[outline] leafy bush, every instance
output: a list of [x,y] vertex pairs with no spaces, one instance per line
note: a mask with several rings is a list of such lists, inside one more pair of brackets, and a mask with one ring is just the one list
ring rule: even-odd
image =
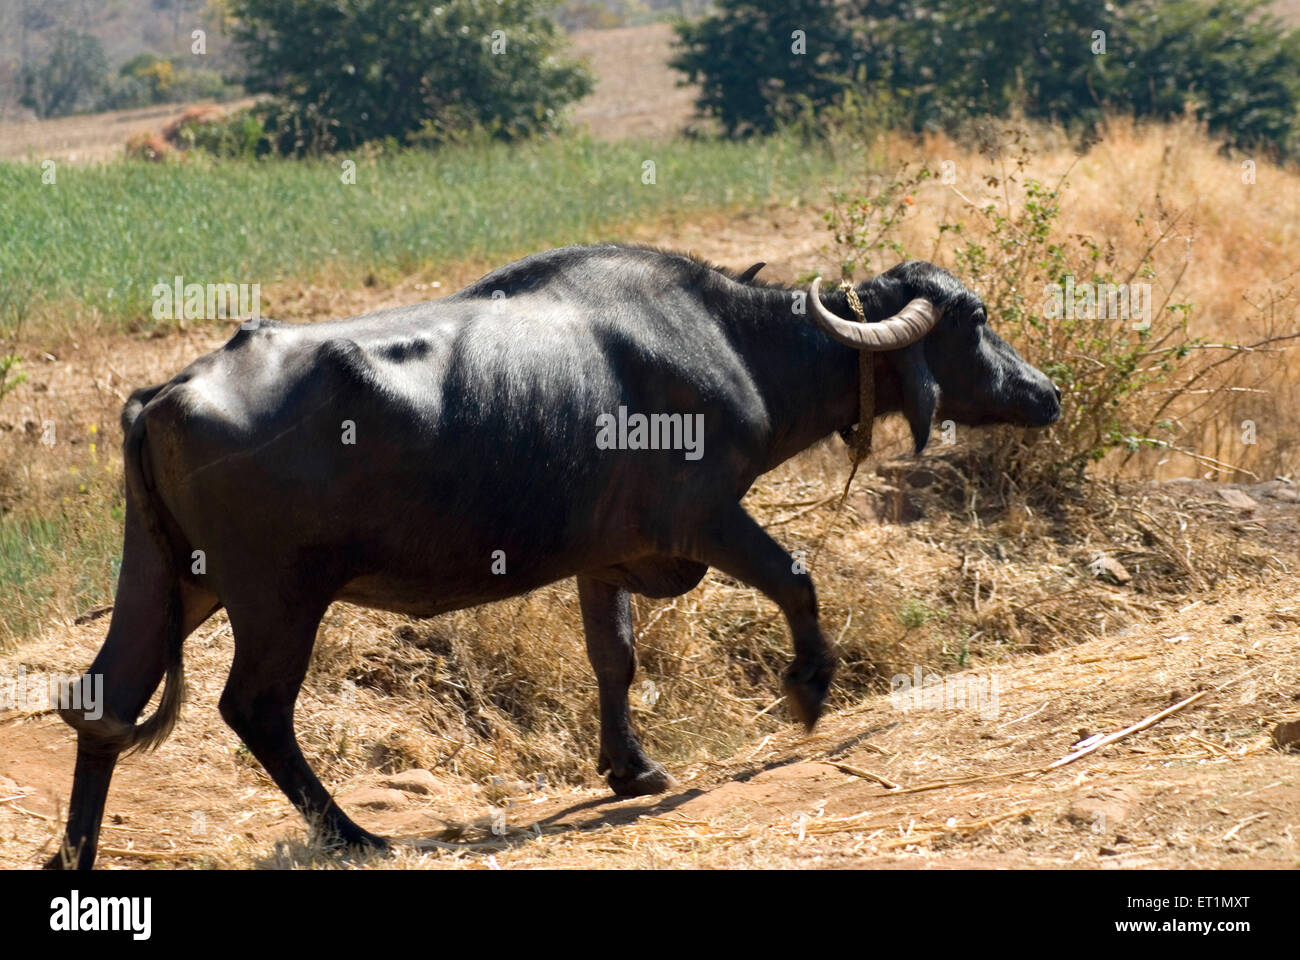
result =
[[184,115],[176,122],[174,130],[168,130],[169,140],[181,149],[198,149],[215,156],[234,158],[251,159],[271,153],[272,147],[264,121],[264,109],[253,107],[226,115],[218,114],[214,115],[195,111],[193,115]]
[[262,121],[278,150],[290,153],[352,148],[359,144],[391,137],[401,144],[453,140],[469,128],[480,128],[499,139],[517,139],[552,128],[564,106],[591,91],[592,79],[583,67],[557,58],[563,35],[548,14],[548,0],[451,0],[435,6],[421,0],[358,0],[345,4],[327,0],[233,0],[234,35],[249,63],[248,87],[280,98]]
[[[1191,108],[1212,132],[1237,147],[1267,147],[1285,155],[1300,152],[1300,30],[1288,30],[1267,11],[1267,0],[1007,0],[993,5],[980,0],[800,0],[721,0],[717,13],[699,22],[678,24],[680,52],[673,65],[701,84],[700,110],[719,119],[730,134],[769,129],[803,111],[820,109],[855,97],[878,104],[888,102],[890,120],[912,128],[957,128],[967,119],[1015,112],[1062,123],[1083,137],[1092,136],[1108,109],[1166,120]],[[803,55],[791,51],[791,32],[805,30],[807,49]]]
[[217,71],[191,68],[182,65],[183,61],[180,57],[162,58],[150,53],[141,53],[127,61],[119,70],[118,75],[109,80],[99,104],[100,110],[125,109],[167,103],[176,103],[197,100],[224,100],[239,95],[243,90],[236,84],[227,83]]
[[1269,146],[1288,156],[1300,152],[1300,30],[1289,29],[1269,11],[1267,0],[1178,0],[1159,2],[1148,0],[1133,7],[1123,25],[1133,39],[1133,58],[1119,74],[1113,99],[1138,115],[1166,119],[1180,115],[1189,103],[1211,131],[1238,148]]
[[115,75],[110,75],[101,40],[91,35],[64,29],[56,34],[51,49],[43,62],[26,68],[19,77],[20,102],[43,118],[86,112],[132,108],[202,99],[228,99],[242,92],[238,85],[228,83],[215,71],[181,66],[181,58],[162,58],[150,53],[139,54],[126,62]]

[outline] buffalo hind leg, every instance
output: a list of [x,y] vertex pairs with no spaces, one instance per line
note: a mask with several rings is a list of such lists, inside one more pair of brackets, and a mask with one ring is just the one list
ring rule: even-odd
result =
[[310,614],[288,611],[278,604],[273,609],[229,608],[236,649],[231,670],[218,705],[222,716],[325,844],[387,850],[387,841],[364,830],[344,814],[312,770],[298,745],[293,724],[294,705],[307,671],[323,606],[312,608]]
[[811,578],[776,541],[771,538],[738,503],[712,514],[700,533],[692,558],[712,566],[761,591],[779,606],[786,618],[792,635],[795,655],[784,676],[784,691],[794,717],[811,730],[821,714],[835,667],[835,658],[821,631],[815,590]]
[[[58,851],[45,863],[45,869],[92,868],[95,858],[102,819],[112,776],[119,758],[138,733],[135,723],[164,677],[173,644],[178,644],[221,606],[216,596],[194,585],[176,581],[168,563],[128,509],[129,515],[120,574],[106,640],[79,685],[83,694],[100,696],[92,718],[85,709],[63,709],[60,713],[77,731],[77,749],[66,831]],[[158,739],[166,735],[172,719],[165,720]],[[90,701],[84,698],[82,708],[90,706]],[[173,603],[177,619],[172,620]]]
[[661,793],[675,784],[663,766],[648,758],[632,729],[627,696],[635,671],[636,661],[629,592],[587,577],[578,577],[578,588],[588,657],[598,680],[600,715],[600,745],[598,773],[608,773],[607,783],[618,796],[635,796]]

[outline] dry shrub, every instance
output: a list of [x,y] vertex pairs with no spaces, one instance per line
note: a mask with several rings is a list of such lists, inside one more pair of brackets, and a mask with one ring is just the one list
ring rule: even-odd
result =
[[125,145],[125,155],[132,159],[160,162],[165,160],[174,153],[173,149],[163,137],[153,132],[143,132],[130,136]]
[[[1002,440],[987,448],[997,472],[1025,488],[1057,489],[1100,460],[1109,474],[1155,476],[1201,469],[1215,479],[1258,479],[1294,471],[1298,416],[1278,400],[1296,396],[1296,368],[1286,349],[1296,337],[1299,265],[1278,258],[1275,244],[1293,230],[1287,209],[1249,225],[1245,215],[1265,202],[1253,178],[1296,178],[1290,171],[1254,167],[1251,158],[1225,158],[1193,123],[1143,129],[1117,122],[1105,141],[1084,157],[1073,156],[1026,127],[985,127],[971,148],[933,137],[922,144],[926,160],[915,161],[915,144],[894,176],[872,176],[856,189],[835,194],[827,218],[845,275],[881,270],[908,253],[943,264],[985,298],[992,324],[1030,361],[1052,376],[1064,390],[1063,420],[1025,445],[1005,442],[1008,432],[985,434]],[[1103,179],[1124,153],[1129,167],[1117,182]],[[886,154],[900,156],[903,144],[887,144]]]
[[226,117],[227,111],[221,107],[213,105],[199,105],[186,108],[179,117],[169,123],[163,128],[162,135],[166,142],[179,149],[185,149],[192,145],[193,135],[186,136],[187,128],[198,126],[218,124]]

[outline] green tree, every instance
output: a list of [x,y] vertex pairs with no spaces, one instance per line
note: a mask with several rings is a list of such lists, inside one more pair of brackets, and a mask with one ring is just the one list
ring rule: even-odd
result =
[[1097,44],[1115,40],[1117,6],[1104,0],[1003,0],[995,4],[973,0],[945,0],[936,5],[934,18],[916,21],[915,49],[936,51],[930,66],[933,84],[916,74],[902,77],[913,104],[914,124],[945,123],[983,114],[1004,115],[1014,107],[1031,116],[1059,121],[1069,126],[1091,126],[1099,120],[1112,88],[1112,62]]
[[1217,0],[1207,3],[1194,0],[1146,0],[1126,7],[1127,57],[1117,99],[1137,115],[1164,118],[1180,115],[1189,104],[1212,131],[1237,148],[1270,147],[1285,155],[1300,152],[1300,30],[1289,29],[1268,11],[1268,0]]
[[678,22],[678,52],[670,64],[687,75],[689,81],[701,85],[697,105],[704,112],[717,118],[729,134],[766,133],[801,108],[821,108],[833,103],[850,82],[851,50],[846,40],[846,27],[834,0],[719,0],[715,14],[696,21]]
[[[819,109],[852,98],[889,107],[878,114],[910,128],[954,127],[966,119],[1022,111],[1026,116],[1059,122],[1078,134],[1091,134],[1108,109],[1164,119],[1192,108],[1214,133],[1236,147],[1266,146],[1286,155],[1300,150],[1300,30],[1288,30],[1268,12],[1265,0],[913,0],[721,0],[715,13],[698,22],[677,24],[681,52],[672,65],[700,84],[699,110],[719,119],[729,134],[768,130],[805,108]],[[807,31],[808,55],[790,56],[790,32]]]
[[43,63],[25,68],[20,77],[20,103],[31,109],[40,117],[62,116],[92,107],[98,101],[108,76],[108,66],[102,45],[96,37],[70,30],[59,30],[48,55]]
[[584,67],[558,57],[564,37],[550,16],[551,0],[447,0],[437,5],[421,0],[232,0],[234,35],[250,66],[246,87],[279,97],[279,105],[268,112],[268,128],[286,151],[344,149],[369,141],[392,137],[401,143],[450,140],[470,129],[482,129],[499,138],[514,139],[544,131],[556,123],[564,107],[592,90],[592,79]]

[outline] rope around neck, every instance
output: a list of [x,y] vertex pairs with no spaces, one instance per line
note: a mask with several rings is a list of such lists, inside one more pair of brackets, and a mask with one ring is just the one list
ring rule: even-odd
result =
[[[874,357],[870,351],[859,351],[859,418],[848,439],[848,447],[851,465],[851,469],[829,524],[819,540],[809,564],[810,568],[814,565],[828,536],[835,526],[851,488],[853,480],[861,464],[871,452],[874,415]],[[859,296],[851,283],[846,279],[840,282],[857,322],[866,323],[865,312]]]
[[[851,435],[850,453],[854,473],[862,461],[871,452],[874,415],[874,358],[871,351],[859,351],[859,416],[857,424]],[[855,289],[849,281],[845,280],[841,284],[857,322],[865,324],[866,320],[863,305]]]

